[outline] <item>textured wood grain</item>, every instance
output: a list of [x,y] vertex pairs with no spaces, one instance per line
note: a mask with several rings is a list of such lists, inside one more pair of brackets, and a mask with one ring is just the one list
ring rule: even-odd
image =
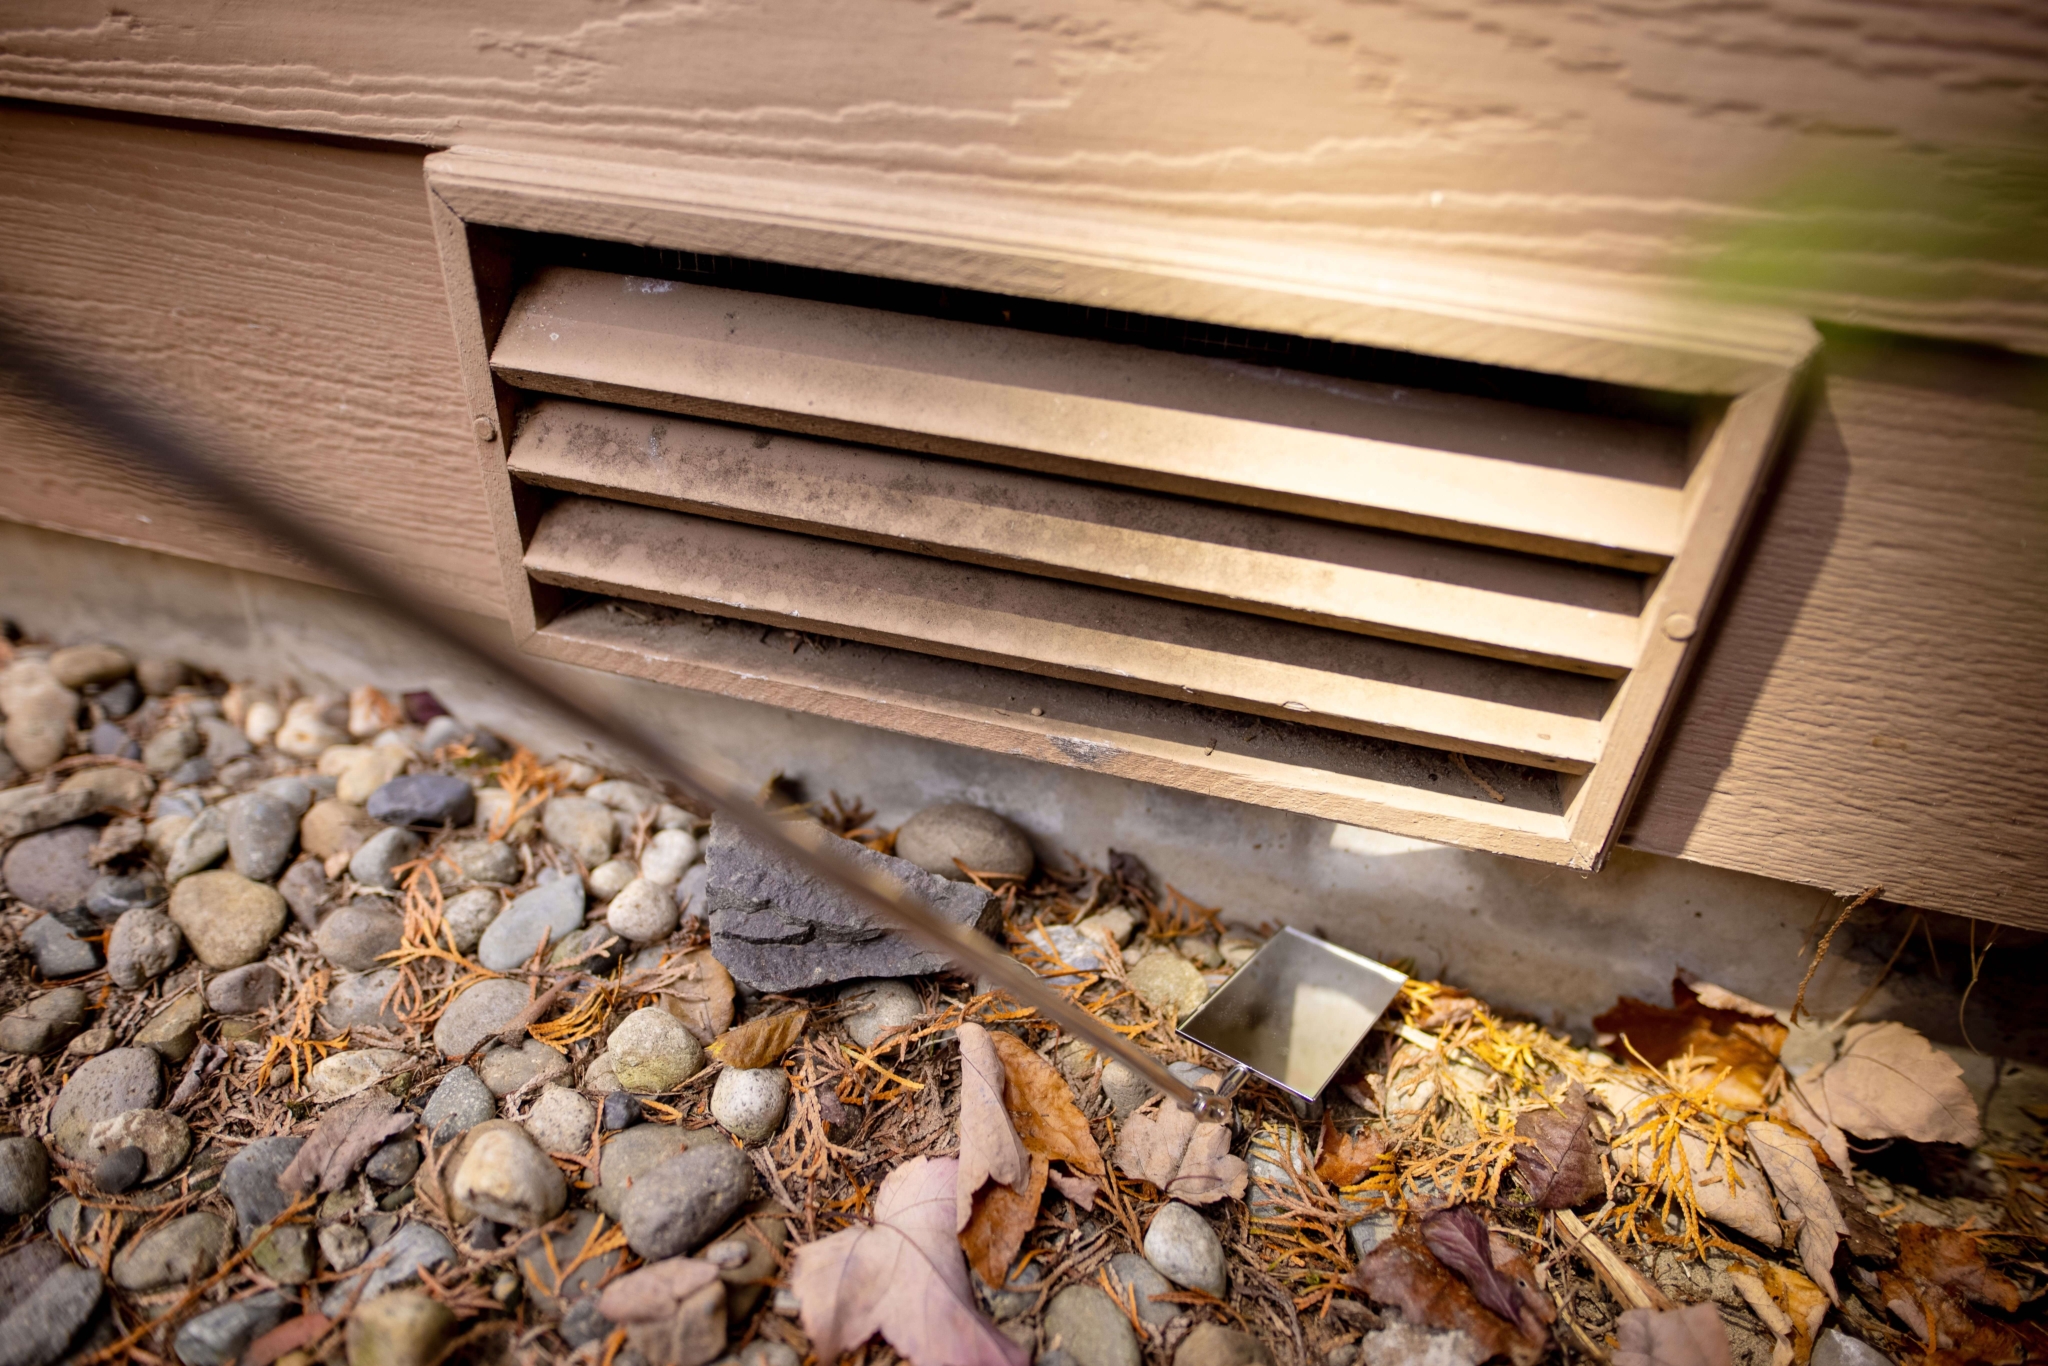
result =
[[[49,347],[95,368],[252,471],[265,486],[442,601],[498,615],[504,609],[452,346],[448,315],[415,152],[339,147],[277,135],[188,130],[15,107],[0,109],[0,292]],[[273,573],[313,577],[295,558],[170,490],[150,486],[66,429],[0,394],[0,516]]]
[[2048,12],[1990,0],[1767,0],[1741,5],[1419,0],[1092,4],[770,1],[742,6],[611,0],[304,7],[271,0],[225,11],[197,0],[138,0],[114,10],[76,0],[17,0],[0,26],[0,95],[445,146],[455,143],[706,165],[778,165],[811,182],[1007,193],[1099,211],[1111,223],[1141,219],[1254,228],[1276,249],[1327,242],[1535,262],[1585,279],[1730,273],[1759,296],[1820,316],[2048,349],[2048,270],[2038,232],[2001,203],[2016,170],[2040,164],[2038,109],[2048,77]]
[[1888,900],[2048,928],[2048,640],[2048,364],[1987,352],[1848,336],[1830,339],[1826,388],[1772,496],[1698,673],[1637,806],[1627,842],[1641,848],[1848,891],[1880,883]]

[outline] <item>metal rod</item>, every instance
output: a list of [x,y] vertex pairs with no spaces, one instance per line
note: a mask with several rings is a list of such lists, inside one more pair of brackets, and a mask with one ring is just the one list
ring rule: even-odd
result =
[[274,538],[291,554],[374,601],[399,622],[501,675],[532,702],[608,742],[615,750],[740,827],[753,842],[849,895],[886,921],[1136,1071],[1146,1082],[1201,1118],[1213,1118],[1223,1110],[1217,1098],[1174,1077],[1159,1060],[1043,982],[994,943],[970,928],[945,922],[908,896],[897,879],[824,852],[837,837],[813,824],[778,821],[729,780],[716,776],[716,766],[687,755],[679,746],[543,673],[531,661],[479,631],[458,613],[423,602],[415,591],[207,454],[193,441],[72,368],[52,364],[34,351],[18,318],[0,310],[0,366],[24,380],[32,394],[110,440],[116,453],[140,469],[179,481],[199,498],[228,510],[251,531]]

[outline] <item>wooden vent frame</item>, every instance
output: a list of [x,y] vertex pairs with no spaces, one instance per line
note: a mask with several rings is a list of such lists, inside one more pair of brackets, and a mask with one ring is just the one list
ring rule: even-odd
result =
[[[1817,342],[1810,325],[1782,314],[1563,288],[1537,277],[1101,221],[1025,203],[951,202],[918,191],[668,171],[458,149],[427,158],[427,180],[515,635],[527,651],[601,669],[1451,844],[1597,869],[1614,841],[1735,554]],[[1015,300],[1032,318],[1135,320],[1196,342],[1135,341],[892,303],[891,299]],[[1367,357],[1364,372],[1253,364],[1201,349],[1225,333]],[[649,249],[757,270],[734,279],[590,267]],[[760,283],[779,271],[865,290],[856,300]]]

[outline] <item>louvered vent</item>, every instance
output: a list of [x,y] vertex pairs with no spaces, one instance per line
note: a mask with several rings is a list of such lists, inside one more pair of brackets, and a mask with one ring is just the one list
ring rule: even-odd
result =
[[[1612,837],[1756,486],[1785,403],[1790,366],[1740,393],[1625,383],[1229,325],[818,268],[817,259],[774,262],[484,229],[537,226],[461,175],[437,168],[452,284],[470,290],[472,390],[494,415],[478,425],[528,647],[586,663],[1441,839],[1594,865]],[[725,247],[700,225],[668,246]]]

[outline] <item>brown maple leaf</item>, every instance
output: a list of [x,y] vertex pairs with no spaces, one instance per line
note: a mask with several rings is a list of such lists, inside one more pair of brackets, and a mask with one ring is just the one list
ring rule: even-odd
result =
[[1229,1152],[1229,1129],[1215,1122],[1197,1122],[1193,1114],[1163,1098],[1156,1098],[1130,1116],[1119,1139],[1116,1154],[1118,1168],[1132,1178],[1150,1182],[1165,1195],[1194,1205],[1243,1196],[1248,1182],[1247,1163]]
[[1834,1303],[1841,1301],[1831,1273],[1837,1245],[1849,1231],[1807,1138],[1766,1122],[1754,1121],[1744,1128],[1751,1152],[1768,1176],[1786,1221],[1797,1226],[1796,1244],[1801,1263],[1809,1276]]
[[1059,1071],[1013,1034],[998,1031],[990,1037],[1004,1074],[1003,1102],[1024,1149],[1089,1173],[1100,1174],[1105,1170],[1100,1150],[1068,1084]]
[[416,1120],[412,1112],[400,1109],[398,1099],[380,1088],[368,1090],[336,1107],[326,1115],[277,1178],[279,1191],[295,1195],[311,1191],[332,1192],[347,1183],[356,1168],[390,1138],[411,1128]]
[[1903,1137],[1918,1142],[1950,1142],[1972,1147],[1983,1137],[1976,1102],[1962,1078],[1961,1067],[1909,1027],[1896,1021],[1854,1026],[1847,1031],[1835,1059],[1801,1077],[1796,1084],[1799,1095],[1820,1119],[1858,1137],[1869,1139]]
[[1600,1162],[1601,1145],[1592,1133],[1590,1108],[1584,1087],[1573,1081],[1555,1107],[1528,1111],[1516,1116],[1515,1132],[1517,1140],[1516,1170],[1537,1207],[1545,1209],[1573,1208],[1607,1193]]
[[975,1196],[970,1218],[959,1234],[960,1244],[974,1270],[990,1285],[1003,1285],[1025,1239],[1037,1221],[1044,1191],[1050,1177],[1049,1164],[1043,1156],[1032,1154],[1021,1189],[991,1181]]
[[1381,1140],[1369,1131],[1351,1135],[1337,1129],[1330,1115],[1325,1112],[1321,1146],[1315,1168],[1316,1176],[1331,1187],[1352,1186],[1363,1180],[1384,1150]]
[[[990,1181],[1015,1189],[1024,1183],[1029,1171],[1028,1157],[1005,1104],[1006,1072],[990,1032],[970,1020],[956,1030],[962,1067],[959,1126],[960,1146],[956,1196],[956,1231],[966,1232],[974,1214],[976,1194]],[[1035,1219],[1036,1200],[1031,1211]]]
[[1777,1054],[1788,1031],[1774,1019],[1759,1019],[1740,1010],[1715,1010],[1706,1005],[1683,979],[1672,982],[1673,1008],[1666,1008],[1625,996],[1592,1021],[1600,1036],[1613,1036],[1654,1068],[1691,1053],[1722,1074],[1713,1094],[1725,1105],[1758,1112],[1764,1108],[1763,1092],[1777,1064]]
[[751,1070],[772,1066],[778,1063],[800,1037],[808,1018],[807,1011],[801,1009],[755,1020],[731,1029],[718,1037],[707,1049],[711,1056],[729,1068]]
[[731,1026],[734,1017],[735,985],[728,972],[706,948],[680,956],[677,961],[684,969],[687,978],[663,988],[660,999],[663,1008],[683,1023],[703,1043],[708,1044]]
[[914,1366],[1024,1366],[1030,1356],[977,1311],[955,1230],[954,1196],[959,1159],[917,1157],[906,1162],[885,1177],[874,1199],[871,1225],[851,1227],[797,1249],[791,1262],[790,1285],[801,1303],[801,1320],[819,1362],[834,1362],[878,1332]]
[[1469,1284],[1439,1262],[1420,1231],[1411,1228],[1394,1235],[1364,1257],[1346,1282],[1378,1302],[1398,1307],[1409,1322],[1447,1331],[1461,1331],[1469,1336],[1482,1354],[1481,1359],[1505,1355],[1514,1366],[1533,1366],[1544,1357],[1549,1345],[1548,1334],[1540,1330],[1532,1337],[1518,1324],[1485,1307]]
[[1619,1345],[1613,1356],[1614,1366],[1729,1366],[1730,1358],[1727,1333],[1717,1306],[1711,1301],[1673,1309],[1630,1309],[1621,1315],[1618,1326]]

